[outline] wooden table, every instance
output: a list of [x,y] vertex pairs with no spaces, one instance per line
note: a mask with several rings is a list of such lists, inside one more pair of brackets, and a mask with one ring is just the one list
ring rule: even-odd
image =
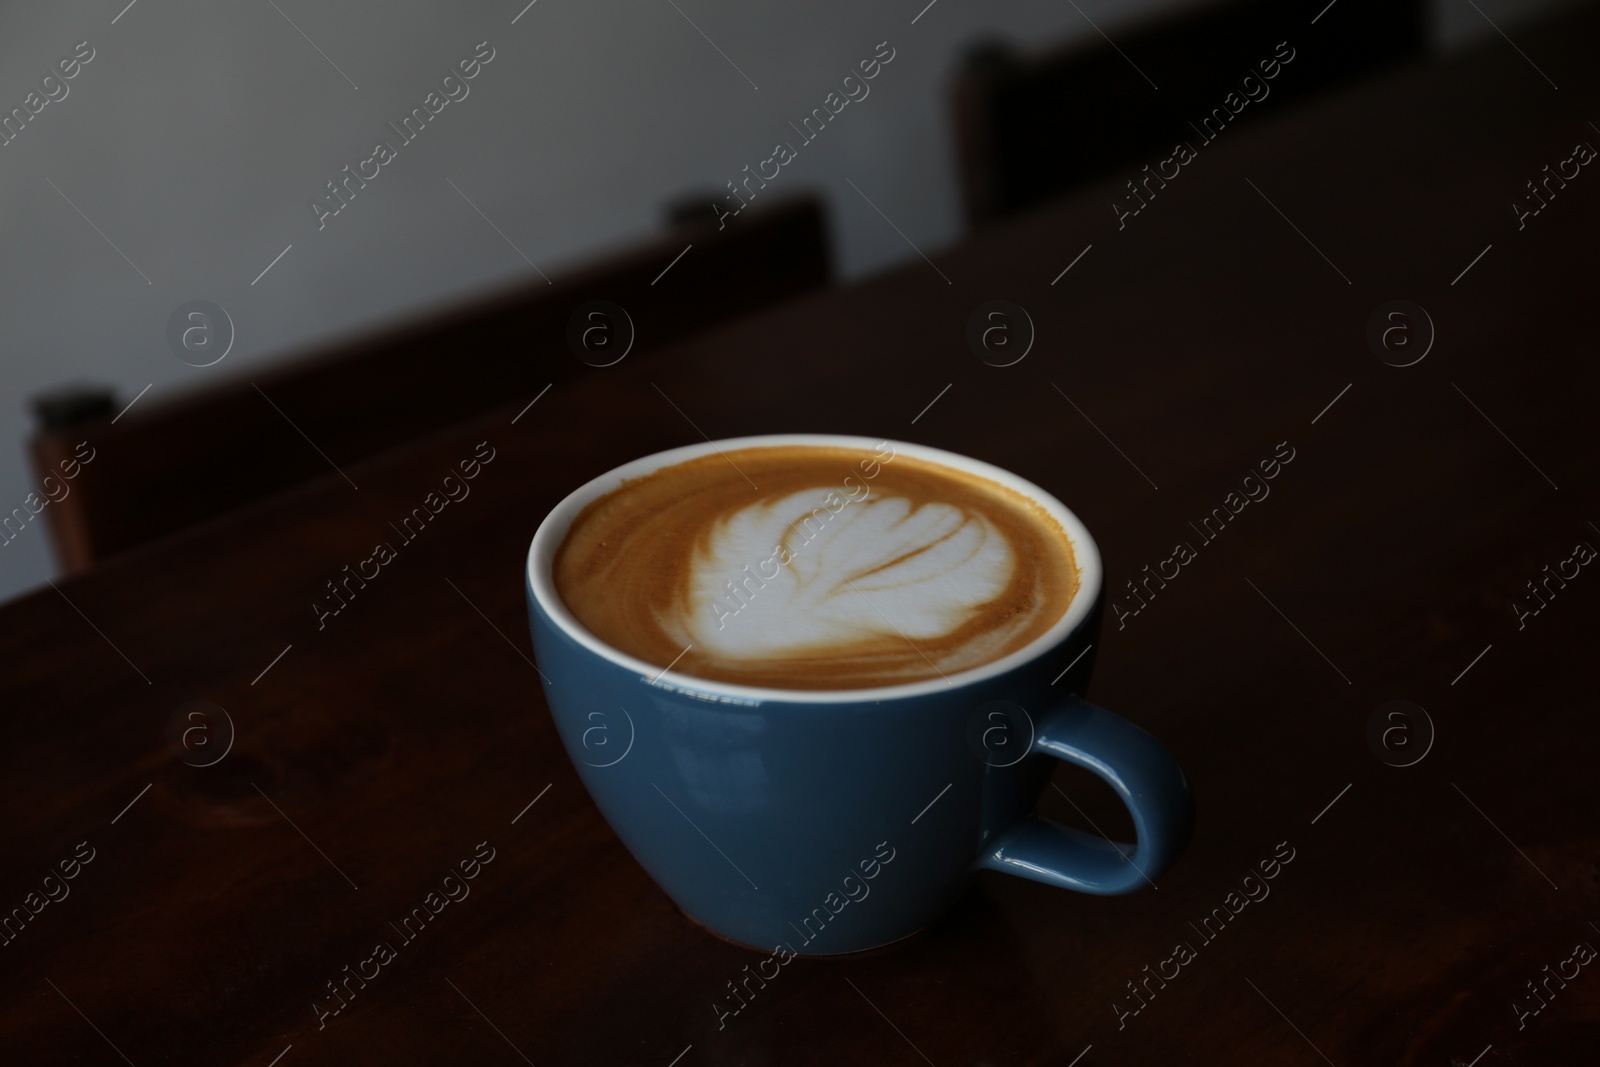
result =
[[[556,388],[528,409],[563,341],[539,339],[524,394],[493,415],[344,472],[250,510],[138,552],[2,610],[5,908],[39,906],[0,949],[0,1062],[104,1064],[436,1063],[665,1064],[1544,1064],[1592,1062],[1600,1045],[1600,965],[1569,962],[1578,943],[1600,944],[1600,832],[1593,666],[1600,576],[1574,562],[1535,615],[1525,583],[1598,544],[1594,291],[1600,174],[1586,167],[1520,230],[1510,203],[1580,140],[1600,145],[1594,52],[1600,20],[1590,13],[1504,41],[1456,64],[1401,72],[1217,139],[1119,231],[1112,181],[934,257]],[[952,448],[1016,470],[1069,502],[1101,540],[1112,595],[1187,540],[1198,555],[1121,625],[1108,613],[1092,697],[1156,732],[1189,769],[1200,809],[1193,845],[1155,890],[1106,900],[989,874],[948,918],[902,946],[850,959],[797,961],[720,1031],[714,1006],[754,957],[693,927],[635,865],[591,806],[557,740],[529,656],[521,569],[528,540],[544,511],[584,479],[642,453],[711,437],[790,430],[872,433]],[[471,487],[320,629],[312,604],[483,440],[495,454]],[[967,348],[968,316],[990,298],[1026,307],[1038,337],[1022,363],[989,367]],[[1415,366],[1387,366],[1365,340],[1373,311],[1397,298],[1424,306],[1438,340]],[[1063,767],[1041,805],[1050,816],[1120,834],[1127,822],[1099,783]],[[1193,528],[1283,442],[1295,458],[1209,543]],[[493,857],[412,941],[397,926],[474,853]],[[1291,853],[1262,900],[1234,897],[1258,862]],[[184,719],[194,699],[225,708],[236,737],[210,767],[228,732],[220,719]],[[347,967],[374,975],[332,1016]],[[1427,709],[1432,747],[1420,718],[1387,719],[1393,699]],[[364,963],[380,940],[399,946],[382,966]]]

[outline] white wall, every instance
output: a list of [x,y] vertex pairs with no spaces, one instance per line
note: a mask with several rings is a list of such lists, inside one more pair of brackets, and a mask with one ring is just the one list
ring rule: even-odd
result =
[[[828,198],[840,268],[849,277],[915,254],[845,182],[852,179],[917,245],[930,250],[958,238],[960,227],[943,89],[960,47],[979,33],[998,33],[1029,46],[1096,35],[1080,13],[1059,0],[939,0],[912,25],[925,0],[897,0],[865,10],[848,0],[736,3],[731,0],[538,0],[511,24],[526,0],[360,0],[334,5],[293,0],[135,0],[56,0],[0,7],[0,110],[10,111],[82,40],[95,57],[0,153],[0,344],[0,514],[8,514],[32,488],[23,453],[32,394],[72,379],[114,383],[125,401],[153,382],[150,396],[236,374],[297,346],[528,274],[532,269],[447,182],[449,178],[545,273],[599,248],[636,239],[657,225],[662,201],[693,187],[717,187],[767,156],[776,142],[886,38],[897,55],[872,84],[780,178],[787,186],[820,188]],[[451,104],[320,232],[308,202],[345,164],[355,165],[442,77],[486,39],[496,52],[461,102]],[[173,308],[196,297],[222,304],[237,325],[237,343],[221,365],[196,370],[168,351],[164,327]],[[41,583],[54,569],[42,516],[0,550],[0,598]],[[1080,0],[1079,8],[1112,36],[1130,20],[1200,0]],[[1440,0],[1439,39],[1458,42],[1494,32],[1466,0]],[[1504,29],[1538,6],[1523,0],[1478,0]],[[255,286],[250,283],[288,244],[294,246]]]

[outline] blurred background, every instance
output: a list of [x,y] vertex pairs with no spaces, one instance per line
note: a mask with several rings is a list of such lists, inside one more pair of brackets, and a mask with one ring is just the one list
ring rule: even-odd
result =
[[[1002,43],[1024,57],[1079,47],[1094,55],[1164,18],[1212,7],[1203,0],[1016,0],[999,5],[937,0],[907,25],[926,0],[867,7],[830,0],[803,5],[737,4],[722,0],[502,0],[309,3],[304,0],[109,0],[0,7],[0,108],[28,108],[0,153],[3,354],[0,358],[0,515],[13,514],[40,485],[27,449],[37,424],[33,399],[75,382],[111,388],[113,395],[58,402],[52,419],[109,419],[138,397],[131,422],[177,393],[253,381],[287,359],[484,293],[537,282],[664,234],[672,204],[703,205],[772,153],[772,148],[886,40],[894,53],[860,99],[782,171],[775,194],[813,194],[821,201],[834,279],[851,279],[956,242],[974,219],[973,190],[963,188],[952,85],[975,51],[993,64]],[[310,203],[383,140],[399,143],[390,130],[484,42],[493,51],[464,98],[443,109],[338,215],[319,220]],[[1437,55],[1514,29],[1560,5],[1558,0],[1432,0],[1424,5],[1422,55]],[[224,360],[202,368],[178,359],[168,342],[169,318],[194,299],[223,307],[236,335]],[[46,521],[11,524],[0,548],[0,599],[40,585],[60,568]],[[47,106],[28,99],[73,51],[92,56]]]

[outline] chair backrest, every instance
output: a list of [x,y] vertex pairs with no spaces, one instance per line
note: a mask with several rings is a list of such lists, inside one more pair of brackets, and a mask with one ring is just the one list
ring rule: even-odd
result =
[[1141,177],[1140,167],[1170,155],[1179,139],[1200,150],[1223,127],[1395,61],[1420,55],[1425,41],[1421,0],[1249,0],[1210,4],[1180,16],[1112,33],[1115,45],[1090,30],[1088,42],[1034,57],[1020,57],[1002,44],[986,43],[970,49],[954,84],[952,106],[965,212],[972,225],[998,219],[1119,168],[1131,166],[1129,179]]
[[[821,201],[807,196],[776,203],[720,228],[700,217],[681,222],[659,239],[546,282],[542,279],[195,392],[139,404],[113,422],[109,401],[67,396],[36,405],[45,421],[30,443],[35,474],[61,483],[62,463],[72,463],[75,476],[61,500],[46,507],[60,562],[69,574],[107,557],[342,467],[488,409],[538,394],[547,384],[592,372],[571,350],[568,331],[580,307],[595,299],[623,307],[637,338],[629,357],[770,304],[822,287],[832,274]],[[620,323],[595,319],[615,346],[621,343]],[[614,349],[597,348],[590,362],[602,366]]]

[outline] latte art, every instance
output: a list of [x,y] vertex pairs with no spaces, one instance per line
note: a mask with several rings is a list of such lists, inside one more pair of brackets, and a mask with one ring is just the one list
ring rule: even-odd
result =
[[877,453],[832,447],[787,446],[750,449],[678,463],[626,484],[589,505],[575,520],[555,558],[555,579],[561,598],[592,633],[625,652],[684,674],[751,685],[793,688],[851,688],[889,685],[943,676],[998,659],[1041,635],[1063,614],[1078,585],[1069,539],[1051,517],[1024,496],[971,474],[894,454],[885,444]]
[[[941,638],[959,629],[980,607],[1003,592],[1015,568],[1011,545],[986,518],[934,502],[916,507],[903,497],[882,495],[847,502],[835,515],[826,508],[829,489],[819,488],[766,504],[755,504],[717,523],[691,563],[688,600],[707,609],[688,612],[681,632],[686,641],[720,658],[750,659],[781,655],[792,649],[902,635],[911,641]],[[765,545],[769,554],[754,568],[744,561],[759,558]],[[819,515],[831,515],[827,525],[816,525]],[[676,619],[662,619],[663,625],[675,629]]]

